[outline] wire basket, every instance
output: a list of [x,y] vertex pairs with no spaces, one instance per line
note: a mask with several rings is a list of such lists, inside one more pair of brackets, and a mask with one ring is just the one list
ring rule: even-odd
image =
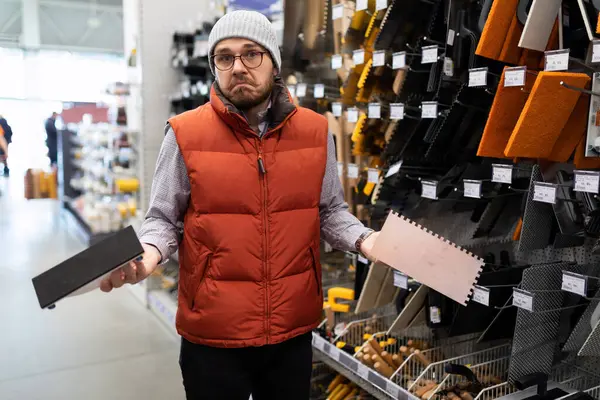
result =
[[586,390],[583,392],[591,396],[596,399],[600,399],[600,385]]
[[476,396],[474,400],[492,400],[507,396],[511,394],[516,392],[517,390],[513,385],[507,382],[505,382],[500,384],[488,387],[483,390]]
[[443,361],[432,363],[420,374],[418,378],[407,387],[409,391],[425,382],[434,381],[434,382],[438,381],[445,376],[445,365],[448,363],[453,363],[463,365],[474,365],[481,364],[510,356],[511,348],[511,344],[506,344],[480,351],[452,358],[447,359]]
[[595,374],[570,364],[563,363],[554,368],[550,377],[550,380],[557,382],[564,386],[577,391],[584,391],[590,388],[596,387],[600,385],[600,375]]

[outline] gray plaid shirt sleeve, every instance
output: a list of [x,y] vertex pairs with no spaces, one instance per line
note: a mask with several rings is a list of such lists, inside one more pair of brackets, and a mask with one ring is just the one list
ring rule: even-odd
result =
[[[172,128],[169,127],[159,153],[152,184],[149,208],[139,233],[140,241],[156,247],[164,260],[171,256],[177,249],[180,242],[184,216],[189,204],[191,189],[186,167]],[[355,251],[355,243],[359,237],[367,228],[354,216],[348,210],[348,204],[344,201],[343,190],[337,172],[337,165],[335,148],[333,136],[328,134],[328,149],[326,169],[323,181],[320,202],[320,217],[322,238],[335,248],[346,251]]]

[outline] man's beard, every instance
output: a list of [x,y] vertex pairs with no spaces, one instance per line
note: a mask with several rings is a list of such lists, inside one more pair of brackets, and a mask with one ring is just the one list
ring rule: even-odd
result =
[[[263,89],[256,95],[247,92],[245,87],[235,88],[231,91],[223,91],[226,98],[237,108],[242,111],[250,109],[257,106],[267,100],[270,96],[273,89],[274,82],[274,78],[271,78],[265,85]],[[241,83],[246,81],[237,81],[236,84]]]

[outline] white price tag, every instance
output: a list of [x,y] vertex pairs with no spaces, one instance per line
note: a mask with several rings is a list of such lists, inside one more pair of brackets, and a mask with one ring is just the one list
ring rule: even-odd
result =
[[393,54],[392,59],[392,67],[394,70],[404,68],[406,67],[406,52],[398,52]]
[[388,6],[388,1],[386,0],[377,0],[376,3],[376,11],[379,11],[387,8]]
[[341,117],[342,115],[342,104],[338,102],[334,102],[336,103],[332,103],[332,112],[335,117]]
[[555,204],[556,200],[556,196],[557,188],[554,184],[548,184],[540,182],[534,182],[534,195],[533,200],[536,201],[551,204]]
[[438,114],[438,103],[436,102],[423,102],[421,107],[422,111],[422,118],[425,119],[433,119],[437,118]]
[[351,179],[357,179],[359,175],[359,169],[357,165],[355,164],[348,164],[347,169],[348,167],[347,177]]
[[368,0],[357,0],[356,3],[356,11],[360,11],[365,10],[368,8]]
[[323,98],[325,89],[324,84],[315,84],[314,89],[314,98]]
[[331,61],[331,65],[332,69],[336,70],[342,68],[343,63],[341,55],[333,55]]
[[525,86],[526,80],[526,67],[513,67],[505,69],[504,78],[504,87],[514,87]]
[[422,197],[434,200],[437,200],[437,182],[431,181],[422,181]]
[[437,44],[432,46],[422,47],[422,58],[421,63],[424,64],[429,64],[437,62],[438,56],[438,48]]
[[313,335],[313,346],[319,350],[322,351],[324,351],[326,342],[325,339],[324,339],[318,335],[314,334]]
[[584,171],[578,171],[574,171],[575,175],[575,179],[574,190],[576,191],[597,194],[599,193],[600,183],[600,172]]
[[402,103],[391,103],[390,106],[390,119],[395,120],[400,120],[404,118],[404,104]]
[[398,399],[400,395],[400,387],[393,382],[392,381],[388,381],[386,386],[386,390],[389,395],[394,399]]
[[365,60],[365,51],[361,49],[357,50],[354,50],[353,53],[353,61],[355,65],[355,66],[364,64]]
[[503,183],[512,184],[512,179],[513,167],[509,165],[496,164],[492,164],[493,170],[492,182],[499,183]]
[[329,344],[329,353],[331,357],[335,360],[339,362],[340,358],[341,351],[334,345],[333,344]]
[[438,324],[442,322],[441,315],[441,311],[438,307],[434,306],[431,306],[430,309],[430,322],[435,323],[433,324]]
[[362,263],[363,264],[367,264],[367,265],[369,264],[369,260],[361,255],[359,254],[357,258],[358,262]]
[[488,68],[479,68],[475,69],[469,69],[469,82],[468,87],[475,87],[486,86],[487,84]]
[[519,308],[532,312],[533,310],[533,294],[526,291],[515,288],[513,290],[513,305]]
[[449,77],[453,77],[454,73],[454,64],[452,59],[448,57],[445,57],[444,60],[444,64],[443,71],[444,69],[444,74]]
[[593,63],[597,63],[600,62],[600,40],[595,40],[591,43],[593,43],[593,48],[592,61]]
[[448,32],[447,41],[447,45],[452,46],[454,45],[454,41],[455,39],[456,33],[453,29],[449,29]]
[[408,276],[407,276],[403,274],[399,271],[394,271],[393,279],[393,283],[395,287],[398,287],[404,289],[408,289]]
[[192,95],[196,95],[198,93],[198,89],[196,85],[192,85],[190,89],[191,89],[191,93]]
[[380,119],[381,117],[381,107],[380,103],[369,103],[368,108],[368,118],[373,119]]
[[400,161],[392,165],[388,170],[385,176],[386,178],[391,176],[399,172],[401,168],[403,160]]
[[377,184],[379,180],[379,169],[369,168],[368,173],[368,183],[370,183]]
[[385,64],[386,52],[383,50],[379,51],[375,51],[373,54],[373,66],[376,67],[384,66]]
[[368,380],[369,376],[369,368],[361,362],[359,360],[358,365],[358,370],[357,372],[360,377],[366,380]]
[[563,71],[568,70],[569,66],[569,50],[567,49],[565,50],[561,50],[549,51],[545,52],[545,71]]
[[338,4],[333,6],[332,9],[332,20],[342,19],[344,12],[344,4],[342,3],[343,4]]
[[587,277],[579,274],[572,273],[567,271],[563,271],[562,279],[562,283],[561,290],[577,294],[581,296],[587,296]]
[[307,84],[303,83],[298,83],[296,87],[296,94],[298,98],[304,97],[306,96],[307,88]]
[[349,123],[356,123],[358,120],[358,109],[354,108],[352,108],[347,110],[347,119]]
[[342,162],[338,162],[337,165],[338,176],[341,177],[342,177],[343,173],[343,164]]
[[490,289],[475,285],[474,288],[473,295],[472,299],[473,301],[486,306],[489,306],[490,290]]
[[473,180],[465,180],[463,181],[464,185],[464,196],[470,198],[481,198],[481,191],[482,183],[481,181]]

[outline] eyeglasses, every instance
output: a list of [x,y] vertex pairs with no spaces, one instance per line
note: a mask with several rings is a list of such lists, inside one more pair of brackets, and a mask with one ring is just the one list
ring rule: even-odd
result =
[[229,54],[217,54],[212,56],[213,63],[218,70],[222,71],[226,71],[231,69],[234,65],[236,59],[240,58],[241,61],[246,68],[253,69],[260,67],[263,61],[264,54],[269,53],[265,51],[262,52],[258,51],[250,51],[238,56],[236,56]]

